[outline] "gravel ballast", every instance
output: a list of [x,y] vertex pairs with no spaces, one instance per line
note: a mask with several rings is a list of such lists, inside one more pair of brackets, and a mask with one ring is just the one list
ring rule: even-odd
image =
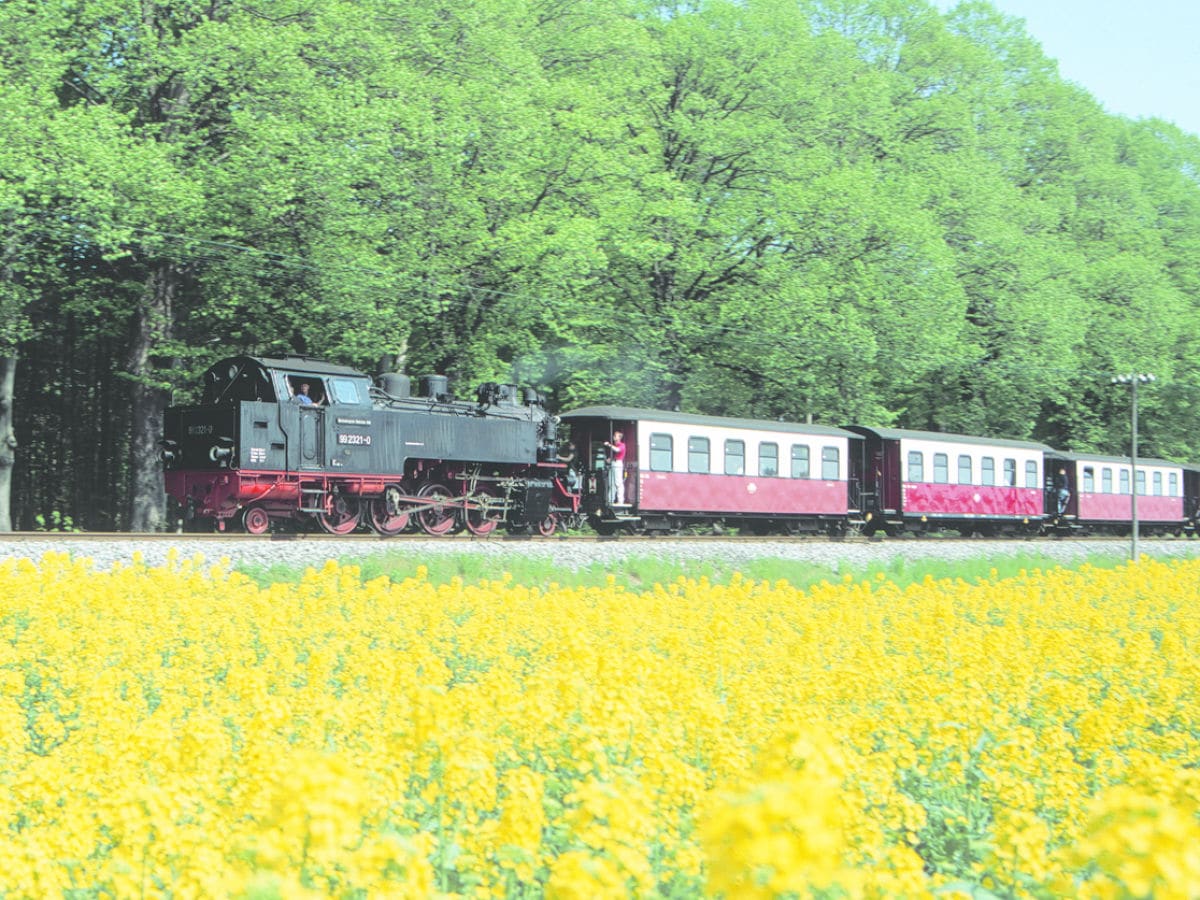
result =
[[[735,565],[766,558],[806,562],[835,569],[841,563],[856,569],[887,564],[898,556],[915,563],[918,559],[965,560],[1023,554],[1042,556],[1067,565],[1093,555],[1120,556],[1129,554],[1129,540],[1074,540],[1062,539],[975,541],[893,539],[876,542],[800,541],[724,541],[717,538],[659,541],[642,538],[611,540],[578,539],[538,541],[495,539],[446,539],[379,541],[322,539],[262,540],[195,540],[186,535],[173,539],[82,540],[48,535],[45,539],[6,539],[0,535],[0,561],[24,558],[36,561],[49,551],[90,558],[99,570],[118,562],[129,563],[138,552],[147,565],[162,565],[173,547],[182,559],[201,553],[210,564],[227,557],[234,567],[321,566],[328,558],[349,562],[382,552],[417,562],[443,554],[491,557],[501,572],[506,560],[518,557],[546,559],[558,568],[577,569],[594,564],[618,566],[626,558],[654,558],[682,563],[709,561]],[[1143,556],[1159,558],[1200,556],[1200,540],[1143,538],[1139,545]]]

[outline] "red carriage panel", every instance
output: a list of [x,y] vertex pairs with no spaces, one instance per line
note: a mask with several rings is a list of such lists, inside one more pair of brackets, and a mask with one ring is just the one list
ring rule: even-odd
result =
[[763,515],[845,515],[848,510],[848,490],[846,481],[837,481],[664,472],[644,472],[640,474],[639,511],[643,513],[666,512],[695,512]]
[[1043,512],[1043,494],[1039,488],[1024,488],[1008,486],[993,486],[962,484],[921,483],[905,482],[903,486],[903,509],[906,514],[951,517],[999,517],[1022,518],[1040,517]]
[[[1130,494],[1080,493],[1078,505],[1078,517],[1081,522],[1091,521],[1118,522],[1132,521],[1132,498]],[[1183,497],[1155,496],[1138,495],[1138,521],[1178,522],[1185,519]]]

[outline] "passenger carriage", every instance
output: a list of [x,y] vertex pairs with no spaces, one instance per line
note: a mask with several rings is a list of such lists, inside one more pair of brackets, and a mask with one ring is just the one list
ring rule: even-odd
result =
[[[1047,455],[1047,465],[1053,474],[1065,467],[1068,478],[1070,495],[1065,513],[1077,528],[1086,531],[1127,534],[1132,526],[1133,491],[1136,486],[1139,531],[1149,534],[1181,533],[1189,523],[1189,511],[1186,507],[1185,488],[1191,486],[1195,491],[1197,473],[1188,471],[1180,464],[1153,458],[1138,459],[1136,479],[1131,478],[1130,458],[1094,454],[1051,451]],[[1052,501],[1048,493],[1047,505]]]
[[863,437],[863,503],[867,534],[954,529],[966,534],[1037,532],[1043,523],[1043,459],[1050,447],[1034,442],[919,431],[851,425],[846,428]]
[[[626,530],[670,531],[691,525],[719,525],[744,527],[756,533],[843,532],[849,521],[858,518],[858,490],[851,474],[857,436],[843,429],[818,425],[707,416],[625,407],[590,407],[562,414],[585,466],[584,504],[590,523],[603,534]],[[617,430],[623,432],[626,445],[624,505],[614,506],[609,499],[609,472],[605,444]]]

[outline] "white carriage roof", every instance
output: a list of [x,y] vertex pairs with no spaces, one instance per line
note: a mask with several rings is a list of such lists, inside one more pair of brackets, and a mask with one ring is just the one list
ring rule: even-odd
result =
[[[1086,453],[1052,451],[1049,455],[1054,458],[1070,461],[1122,464],[1129,464],[1130,456],[1121,456]],[[1139,456],[1137,460],[1138,465],[1171,467],[1180,468],[1196,468],[1184,464],[1156,458]]]
[[611,406],[599,406],[573,410],[560,414],[560,419],[567,423],[589,419],[614,420],[620,422],[640,422],[645,421],[675,424],[688,424],[709,427],[722,427],[748,429],[785,433],[789,433],[857,438],[857,435],[843,429],[830,426],[779,421],[711,416],[660,410]]
[[1039,442],[1001,438],[994,438],[959,434],[856,425],[846,425],[848,429],[864,435],[875,436],[884,440],[922,440],[936,442],[970,444],[997,447],[1016,448],[1040,451],[1046,453],[1057,453],[1053,448]]

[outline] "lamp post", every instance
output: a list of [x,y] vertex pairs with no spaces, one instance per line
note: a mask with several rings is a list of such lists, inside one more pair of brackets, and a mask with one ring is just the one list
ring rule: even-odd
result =
[[1111,384],[1127,384],[1131,386],[1131,541],[1130,559],[1136,563],[1140,559],[1138,543],[1139,538],[1137,461],[1138,445],[1138,385],[1155,381],[1155,375],[1144,373],[1121,374],[1111,379]]

